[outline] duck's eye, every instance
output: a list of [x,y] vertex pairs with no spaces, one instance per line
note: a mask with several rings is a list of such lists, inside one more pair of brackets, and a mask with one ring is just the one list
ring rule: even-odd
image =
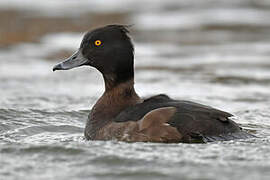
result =
[[97,46],[99,46],[103,43],[99,40],[97,40],[93,43]]

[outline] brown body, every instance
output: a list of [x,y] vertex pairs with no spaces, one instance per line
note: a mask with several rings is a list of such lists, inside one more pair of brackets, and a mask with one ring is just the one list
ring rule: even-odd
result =
[[[153,110],[148,113],[141,119],[136,122],[134,121],[121,122],[113,122],[114,118],[122,111],[128,107],[133,106],[136,104],[144,102],[136,93],[133,86],[133,81],[129,81],[129,82],[121,84],[119,86],[111,88],[105,81],[106,86],[106,90],[102,97],[99,99],[92,109],[89,118],[88,123],[85,130],[85,136],[90,139],[97,140],[116,140],[132,142],[179,142],[181,138],[181,134],[175,129],[177,128],[172,127],[167,123],[175,112],[176,112],[176,108],[170,107],[161,108]],[[94,135],[90,136],[91,132],[90,127]]]
[[136,122],[132,121],[120,123],[114,122],[109,123],[98,131],[95,140],[113,140],[113,139],[122,141],[131,142],[158,142],[175,143],[181,141],[182,136],[177,130],[177,129],[171,126],[166,122],[170,120],[170,117],[175,113],[176,109],[173,107],[167,107],[165,108],[161,108],[154,110],[150,112],[142,119]]
[[[188,102],[190,107],[186,110],[186,101],[173,101],[171,105],[163,105],[164,103],[163,96],[156,96],[157,101],[150,103],[150,106],[155,106],[161,103],[160,107],[155,107],[148,110],[149,106],[146,101],[141,99],[136,93],[133,86],[133,81],[129,81],[113,87],[109,86],[105,79],[106,90],[102,97],[97,102],[91,110],[85,130],[85,137],[90,140],[116,140],[130,142],[161,142],[170,143],[185,142],[189,143],[194,142],[205,142],[219,140],[227,140],[251,137],[249,134],[241,130],[239,126],[228,118],[231,114],[206,106],[195,103]],[[139,116],[134,116],[133,111],[136,114],[142,114]],[[168,97],[164,95],[165,100]]]

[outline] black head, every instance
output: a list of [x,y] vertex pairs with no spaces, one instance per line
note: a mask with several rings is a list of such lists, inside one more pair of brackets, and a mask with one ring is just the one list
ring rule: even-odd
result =
[[70,57],[61,63],[53,67],[53,71],[58,70],[66,70],[70,69],[84,65],[88,65],[94,67],[100,71],[103,75],[106,82],[106,78],[115,81],[112,83],[120,83],[128,80],[134,78],[134,50],[133,45],[129,36],[128,37],[129,30],[128,32],[127,26],[119,25],[107,25],[109,26],[102,27],[89,32],[85,34],[82,41],[79,50]]

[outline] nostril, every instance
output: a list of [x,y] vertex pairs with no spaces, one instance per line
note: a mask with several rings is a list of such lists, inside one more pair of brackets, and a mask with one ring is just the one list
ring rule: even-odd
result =
[[72,60],[76,59],[77,57],[78,56],[74,56],[73,58],[72,56]]

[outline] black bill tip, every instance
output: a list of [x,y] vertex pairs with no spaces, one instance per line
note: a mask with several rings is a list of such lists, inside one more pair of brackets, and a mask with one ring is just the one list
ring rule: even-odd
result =
[[53,71],[60,70],[67,70],[85,65],[88,63],[88,59],[86,58],[82,55],[80,50],[76,51],[73,55],[66,59],[62,62],[58,64],[53,67]]
[[58,64],[53,67],[53,71],[59,70],[63,70],[63,67],[61,62],[60,64]]

